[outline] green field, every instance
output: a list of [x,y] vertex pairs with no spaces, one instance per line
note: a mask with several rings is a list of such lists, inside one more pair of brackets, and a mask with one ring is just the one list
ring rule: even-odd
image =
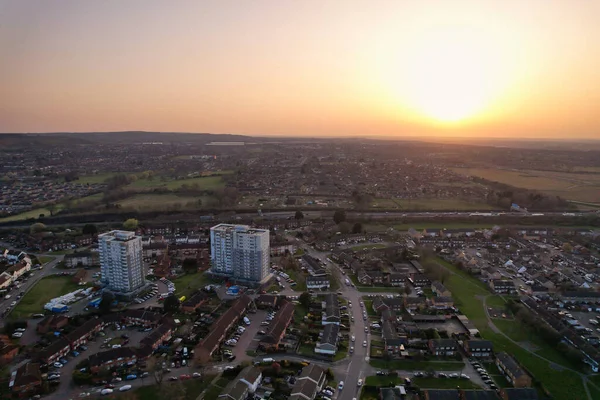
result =
[[393,199],[399,209],[414,210],[435,210],[458,211],[481,210],[491,210],[496,209],[499,207],[494,207],[488,204],[479,202],[471,202],[459,199],[419,199],[417,200]]
[[439,223],[431,222],[415,222],[417,223],[412,223],[396,224],[392,226],[395,230],[405,231],[411,228],[420,231],[424,229],[475,229],[480,230],[492,228],[494,226],[491,224],[461,223],[459,222],[451,223],[443,222]]
[[41,264],[45,264],[55,259],[53,258],[55,257],[47,256],[37,256],[38,260]]
[[[490,340],[494,343],[494,352],[504,351],[515,356],[554,397],[558,399],[587,400],[582,380],[576,373],[553,366],[510,341],[505,337],[498,333],[493,332],[487,323],[487,319],[481,298],[490,293],[481,282],[472,277],[448,263],[439,262],[458,275],[452,275],[444,284],[452,291],[456,306],[478,327],[483,338]],[[557,350],[550,349],[553,354],[544,353],[544,357],[554,360],[562,358]]]
[[51,299],[82,288],[71,280],[71,276],[50,276],[42,279],[23,297],[15,308],[10,314],[10,319],[16,319],[26,317],[34,313],[42,313],[44,305]]
[[180,196],[168,193],[169,194],[137,194],[117,202],[122,208],[129,209],[134,209],[138,210],[143,209],[151,209],[155,210],[166,209],[178,205],[184,207],[191,203],[191,204],[198,208],[198,200],[202,200],[204,205],[210,197],[204,196]]
[[[25,212],[9,216],[4,218],[0,218],[0,223],[4,222],[17,221],[29,219],[38,219],[41,213],[45,216],[50,216],[50,212],[47,208],[41,207]],[[89,200],[99,200],[103,197],[102,193],[97,193],[82,198],[71,200],[72,204],[76,205],[84,201]],[[63,203],[58,203],[57,208],[55,211],[56,212],[63,210],[66,206],[66,202],[61,202]]]
[[370,359],[369,364],[375,368],[405,370],[409,371],[418,370],[424,370],[430,368],[432,368],[437,371],[459,371],[463,369],[465,365],[462,361],[458,361],[454,362],[450,361],[423,361],[401,360],[394,360],[387,362],[383,360],[375,359]]
[[163,187],[170,190],[175,190],[180,188],[184,185],[192,186],[197,185],[199,190],[212,190],[219,189],[224,187],[224,182],[220,176],[209,176],[205,177],[200,177],[175,180],[163,181],[160,178],[156,177],[151,180],[149,179],[137,179],[125,187],[134,190],[139,189],[150,189]]

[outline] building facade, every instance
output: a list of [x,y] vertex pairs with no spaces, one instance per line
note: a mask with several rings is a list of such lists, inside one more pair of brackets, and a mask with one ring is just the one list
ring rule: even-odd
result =
[[270,255],[269,244],[269,231],[262,229],[253,229],[246,225],[219,224],[211,228],[211,272],[216,274],[229,276],[242,281],[261,282],[266,278],[269,272],[269,259]]
[[144,287],[146,283],[143,270],[142,245],[142,241],[140,236],[136,236],[133,232],[114,230],[98,236],[100,260],[102,276],[103,281],[107,284],[107,288],[116,293],[127,294],[132,293]]

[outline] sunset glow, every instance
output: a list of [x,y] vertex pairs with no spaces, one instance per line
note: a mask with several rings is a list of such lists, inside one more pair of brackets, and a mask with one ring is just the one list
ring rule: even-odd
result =
[[194,1],[168,2],[148,0],[87,2],[66,0],[56,2],[36,1],[5,1],[0,14],[0,46],[3,56],[0,78],[0,131],[9,132],[136,130],[318,136],[429,136],[598,137],[600,129],[600,84],[599,25],[600,3],[533,0],[529,2],[455,1],[381,1],[376,8],[364,1],[330,2],[309,1],[298,3],[259,1],[242,5],[234,1],[211,3]]

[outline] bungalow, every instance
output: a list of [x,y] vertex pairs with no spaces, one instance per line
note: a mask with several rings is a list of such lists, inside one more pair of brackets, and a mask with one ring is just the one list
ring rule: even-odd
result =
[[404,400],[406,395],[406,391],[404,386],[398,386],[394,387],[379,387],[379,398],[382,400]]
[[324,326],[320,342],[316,345],[315,349],[315,353],[332,355],[336,355],[339,336],[339,326],[335,324],[329,324]]
[[456,340],[452,339],[430,339],[428,342],[428,347],[431,353],[436,356],[454,356],[457,352],[457,344]]
[[42,385],[42,377],[39,364],[33,363],[26,363],[13,372],[12,372],[9,384],[9,389],[20,397],[28,396],[35,393],[41,389]]
[[493,356],[493,342],[486,340],[466,340],[463,344],[464,349],[466,353],[469,357],[482,358],[489,358]]
[[431,289],[433,293],[437,296],[444,297],[451,297],[451,293],[442,283],[438,281],[434,281],[431,285]]
[[277,348],[281,340],[285,334],[286,330],[290,323],[294,314],[294,305],[290,302],[284,301],[281,307],[274,317],[261,341],[262,344],[270,347]]
[[496,364],[501,371],[503,372],[507,379],[513,386],[518,388],[527,387],[531,387],[532,383],[532,379],[520,366],[511,356],[503,352],[501,352],[496,355]]
[[503,294],[516,294],[516,288],[513,281],[507,280],[490,280],[489,283],[490,288],[494,293]]
[[314,276],[310,276],[306,278],[306,285],[307,289],[329,289],[330,287],[330,282],[328,277],[326,276],[320,277]]
[[316,398],[317,393],[321,391],[326,382],[326,375],[323,368],[315,364],[311,364],[304,367],[300,375],[292,388],[289,400],[312,400]]

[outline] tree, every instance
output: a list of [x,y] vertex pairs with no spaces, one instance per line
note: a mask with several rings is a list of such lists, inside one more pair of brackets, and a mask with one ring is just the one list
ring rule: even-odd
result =
[[163,308],[164,306],[164,311],[167,313],[174,313],[178,311],[180,306],[180,302],[178,298],[173,294],[170,294],[164,301]]
[[295,214],[295,217],[293,217],[297,220],[303,219],[304,217],[304,215],[302,211],[298,210],[297,210]]
[[100,313],[103,314],[109,313],[112,307],[112,304],[115,299],[114,295],[110,292],[104,292],[101,300],[98,307]]
[[345,210],[336,210],[334,214],[333,219],[336,224],[340,224],[342,222],[346,221],[346,214]]
[[299,297],[298,301],[299,301],[301,305],[305,307],[307,310],[310,305],[311,301],[311,295],[307,292],[303,292]]
[[182,267],[186,273],[193,273],[197,272],[198,268],[198,266],[197,259],[193,258],[185,258],[182,263]]
[[339,224],[338,223],[338,228],[341,233],[343,234],[347,234],[351,232],[352,226],[349,222],[344,221]]
[[404,292],[406,295],[410,295],[412,291],[412,290],[409,285],[405,285],[404,288]]
[[54,203],[47,205],[46,208],[50,213],[51,216],[53,216],[58,209],[58,205]]
[[98,230],[95,224],[87,224],[83,227],[82,232],[83,234],[93,236],[97,234]]
[[138,220],[133,218],[129,218],[131,219],[127,219],[123,224],[123,227],[125,230],[132,231],[136,230],[138,227]]
[[44,232],[47,230],[47,226],[42,223],[35,223],[30,226],[30,234],[34,234]]
[[567,253],[571,253],[573,249],[572,245],[570,243],[566,242],[562,244],[562,250]]
[[352,232],[353,234],[357,234],[362,233],[363,229],[362,224],[359,222],[358,222],[354,224],[352,228]]

